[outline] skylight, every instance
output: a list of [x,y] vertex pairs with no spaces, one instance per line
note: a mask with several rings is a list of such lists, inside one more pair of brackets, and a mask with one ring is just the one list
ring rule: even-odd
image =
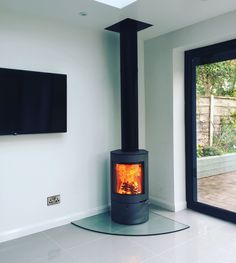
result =
[[121,8],[120,9],[125,7],[132,3],[138,1],[136,0],[96,0],[94,1],[100,2],[104,4],[112,6],[117,8]]

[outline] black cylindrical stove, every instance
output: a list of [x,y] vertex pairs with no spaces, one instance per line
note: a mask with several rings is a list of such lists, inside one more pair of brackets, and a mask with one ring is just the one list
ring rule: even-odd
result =
[[121,92],[121,140],[122,150],[111,151],[111,216],[114,221],[123,224],[139,224],[147,221],[149,216],[148,201],[148,152],[145,150],[139,150],[138,139],[138,68],[137,45],[137,32],[151,26],[150,24],[145,23],[128,18],[107,28],[107,30],[120,33],[120,48]]

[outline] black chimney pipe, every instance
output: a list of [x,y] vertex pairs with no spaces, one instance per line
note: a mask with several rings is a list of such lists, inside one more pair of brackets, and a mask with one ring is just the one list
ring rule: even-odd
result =
[[122,151],[128,152],[137,151],[139,148],[138,118],[138,69],[137,46],[137,32],[146,28],[153,26],[152,25],[128,18],[105,29],[107,30],[120,33],[120,55],[121,87],[121,119]]

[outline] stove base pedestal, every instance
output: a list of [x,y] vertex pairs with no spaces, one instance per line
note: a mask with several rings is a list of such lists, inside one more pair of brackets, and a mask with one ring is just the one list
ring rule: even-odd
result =
[[148,221],[149,217],[149,201],[147,200],[145,201],[133,204],[127,204],[116,202],[113,201],[111,209],[111,216],[112,220],[120,224],[131,225],[140,224],[145,222]]

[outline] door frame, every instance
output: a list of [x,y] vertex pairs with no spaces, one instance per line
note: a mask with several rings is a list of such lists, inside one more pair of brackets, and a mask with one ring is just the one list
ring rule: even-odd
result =
[[196,66],[198,65],[217,62],[236,58],[236,39],[228,41],[196,49],[185,51],[185,138],[186,170],[186,192],[187,208],[225,220],[236,223],[236,212],[231,211],[205,204],[197,201],[197,161],[196,152],[197,148],[196,141]]

